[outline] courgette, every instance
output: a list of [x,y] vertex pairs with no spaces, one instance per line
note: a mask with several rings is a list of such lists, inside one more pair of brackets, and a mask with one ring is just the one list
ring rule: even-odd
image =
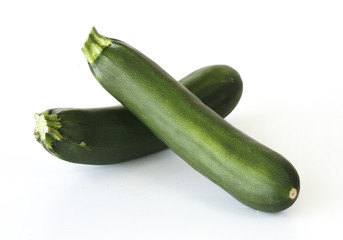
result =
[[129,110],[141,121],[161,140],[192,167],[221,187],[241,202],[255,209],[268,212],[280,211],[291,206],[298,197],[300,185],[298,173],[291,163],[279,154],[254,140],[230,124],[208,107],[154,62],[140,52],[123,41],[108,38],[100,35],[93,27],[82,49],[93,74],[100,84]]
[[[168,148],[161,141],[152,134],[150,130],[128,111],[128,110],[121,106],[91,109],[63,109],[59,108],[51,109],[35,115],[36,121],[35,135],[37,140],[41,143],[46,150],[57,157],[73,163],[90,164],[112,164],[137,158]],[[191,91],[206,104],[223,117],[227,116],[234,108],[237,104],[242,94],[242,82],[235,70],[228,66],[222,65],[215,65],[202,68],[188,75],[180,81],[183,85]]]

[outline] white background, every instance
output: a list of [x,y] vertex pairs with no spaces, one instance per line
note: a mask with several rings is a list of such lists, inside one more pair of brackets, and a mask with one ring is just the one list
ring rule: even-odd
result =
[[[342,183],[343,89],[343,8],[338,1],[243,1],[69,1],[14,1],[1,1],[0,10],[1,77],[0,100],[1,107],[0,228],[0,239],[9,240],[16,239],[65,239],[246,239],[342,239],[343,207]],[[240,73],[244,83],[244,90],[240,103],[226,120],[256,139],[288,158],[298,170],[301,180],[301,191],[298,200],[291,208],[276,214],[263,213],[246,207],[190,167],[170,150],[125,163],[108,166],[87,166],[72,164],[51,156],[35,140],[33,134],[34,123],[33,114],[54,107],[100,107],[118,104],[94,79],[80,49],[93,25],[104,35],[125,41],[150,57],[177,79],[181,78],[196,69],[213,64],[228,64]]]

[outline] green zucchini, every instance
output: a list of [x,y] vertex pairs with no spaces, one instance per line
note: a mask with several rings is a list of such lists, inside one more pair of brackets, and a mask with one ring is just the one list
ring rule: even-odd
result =
[[93,74],[100,84],[129,110],[141,121],[161,140],[192,167],[221,187],[241,202],[255,209],[268,212],[280,211],[291,206],[298,197],[300,185],[298,173],[291,163],[279,154],[254,140],[231,125],[208,107],[155,63],[136,49],[122,41],[101,36],[93,27],[82,49]]
[[[35,135],[37,140],[41,143],[46,150],[55,156],[70,162],[85,164],[112,164],[144,156],[151,153],[165,149],[166,145],[153,135],[150,130],[146,127],[135,117],[127,110],[121,106],[113,107],[91,109],[51,109],[35,115],[36,121]],[[234,108],[237,104],[242,94],[242,82],[234,69],[224,65],[215,65],[202,68],[193,72],[185,77],[180,82],[202,100],[206,104],[223,117],[227,116]]]

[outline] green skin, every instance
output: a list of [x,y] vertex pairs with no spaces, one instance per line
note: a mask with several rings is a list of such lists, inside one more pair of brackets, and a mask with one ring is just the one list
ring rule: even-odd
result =
[[[241,202],[255,209],[268,212],[275,212],[283,210],[291,206],[297,198],[300,186],[298,174],[292,164],[279,154],[254,140],[231,125],[208,107],[155,63],[144,55],[124,42],[102,36],[93,28],[82,50],[85,55],[93,74],[102,86],[128,109],[171,149],[195,169],[221,187]],[[234,78],[239,78],[238,72]]]
[[[125,108],[121,106],[113,107],[91,109],[50,109],[40,114],[47,122],[49,129],[45,136],[46,140],[42,140],[39,132],[35,130],[37,140],[41,143],[46,150],[55,156],[70,162],[85,164],[92,164],[97,165],[118,163],[141,157],[167,148],[150,130]],[[227,116],[234,108],[238,103],[242,93],[242,81],[233,69],[224,65],[216,65],[202,68],[188,75],[179,81],[207,105],[223,117]]]

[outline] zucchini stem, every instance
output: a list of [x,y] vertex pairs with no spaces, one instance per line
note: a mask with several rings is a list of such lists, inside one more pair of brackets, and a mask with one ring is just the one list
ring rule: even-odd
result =
[[36,138],[40,138],[43,141],[45,141],[45,135],[48,131],[47,121],[45,119],[43,114],[34,114],[34,117],[36,121],[36,127],[34,131]]
[[61,140],[62,136],[58,130],[62,126],[60,122],[59,121],[57,114],[49,114],[49,111],[45,111],[39,114],[34,114],[34,117],[36,121],[36,126],[34,130],[34,134],[36,138],[36,140],[42,143],[47,149],[51,150],[52,146],[53,140]]
[[110,45],[111,45],[112,41],[110,39],[99,34],[95,28],[96,27],[92,27],[92,29],[88,36],[88,37],[82,48],[82,52],[83,52],[86,58],[88,63],[93,64],[97,58],[102,52],[104,48]]

